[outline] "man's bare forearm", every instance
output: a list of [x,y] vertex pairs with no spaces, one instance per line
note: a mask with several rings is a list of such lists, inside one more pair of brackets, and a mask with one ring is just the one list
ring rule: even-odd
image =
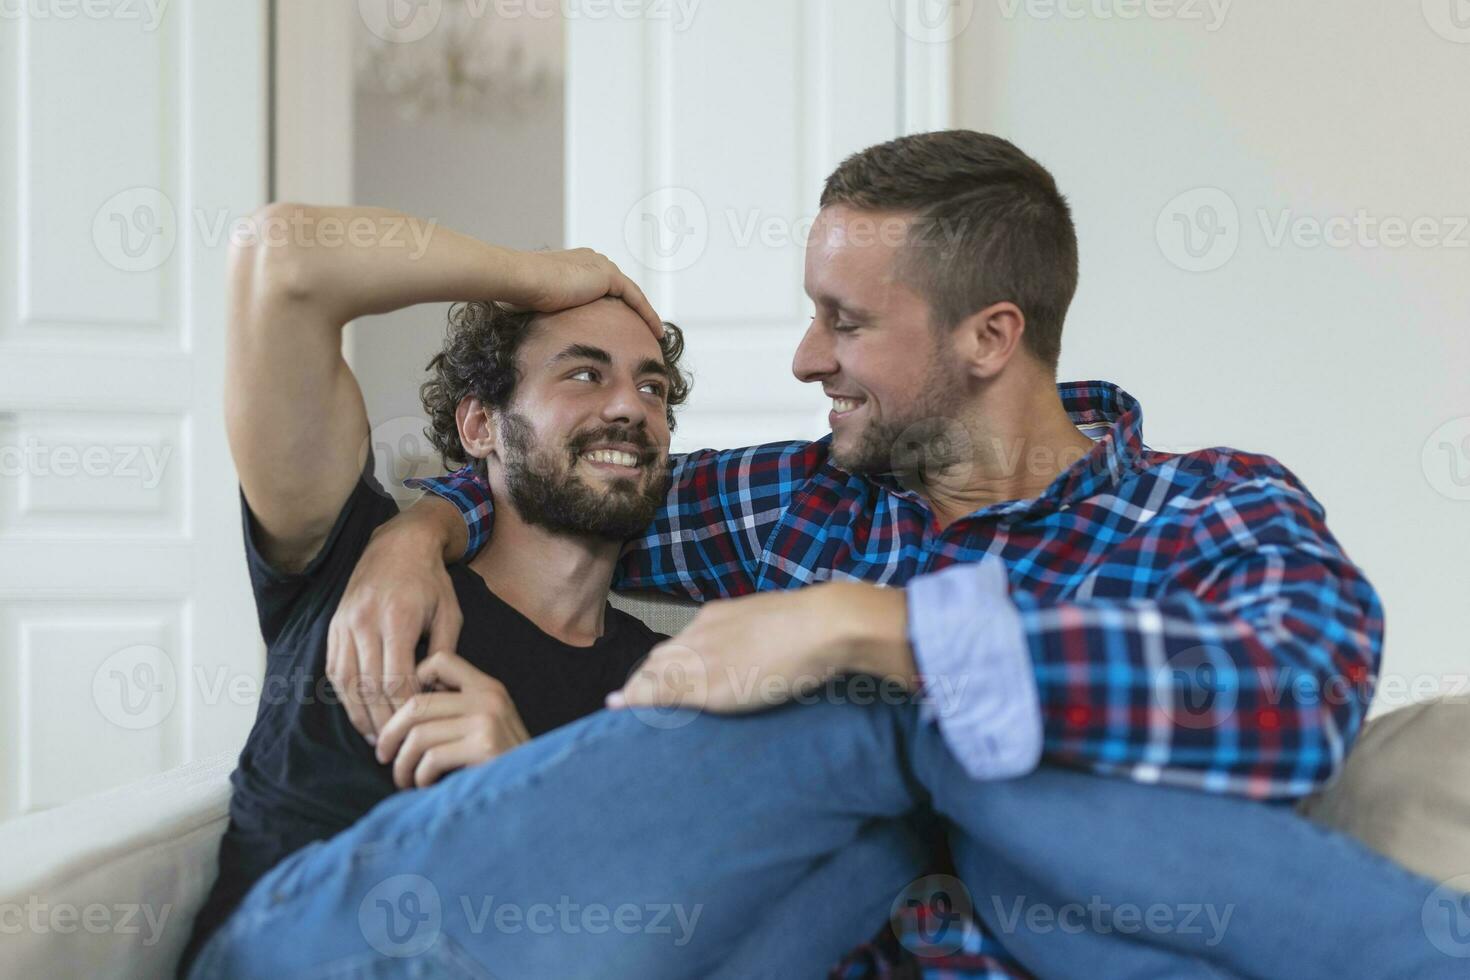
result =
[[456,563],[463,557],[468,541],[467,527],[458,510],[450,503],[432,494],[426,494],[396,518],[382,525],[374,534],[375,542],[381,537],[392,547],[402,547],[406,553],[404,557],[417,557],[424,554],[434,554],[446,564]]
[[343,324],[359,316],[379,314],[421,303],[455,301],[476,298],[517,300],[521,285],[515,281],[518,253],[439,226],[436,221],[377,207],[334,207],[280,202],[258,211],[240,232],[257,258],[272,268],[272,279]]

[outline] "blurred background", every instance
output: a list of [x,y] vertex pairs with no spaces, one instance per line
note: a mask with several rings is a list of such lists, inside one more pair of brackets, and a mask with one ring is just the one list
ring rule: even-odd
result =
[[[1464,96],[1470,89],[1470,3],[1465,0],[411,0],[28,0],[0,6],[0,520],[0,819],[42,809],[242,744],[255,710],[263,656],[241,555],[238,496],[221,420],[225,261],[231,225],[268,200],[386,205],[513,248],[594,247],[614,257],[686,331],[695,392],[681,416],[676,450],[822,435],[826,400],[790,376],[790,358],[811,311],[801,289],[801,248],[824,177],[845,155],[898,134],[958,126],[1002,134],[1051,169],[1074,207],[1083,273],[1064,339],[1060,378],[1113,380],[1143,402],[1145,441],[1165,451],[1224,445],[1276,455],[1323,501],[1333,531],[1383,594],[1388,649],[1376,711],[1470,687],[1470,167]],[[416,387],[443,334],[445,307],[422,307],[353,324],[346,343],[367,398],[383,482],[440,470],[423,437]]]

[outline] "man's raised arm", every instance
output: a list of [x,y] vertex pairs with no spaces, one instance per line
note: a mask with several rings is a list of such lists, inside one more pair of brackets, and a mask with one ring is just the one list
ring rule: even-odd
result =
[[268,559],[288,565],[304,565],[319,547],[361,470],[360,450],[369,431],[360,392],[341,354],[341,328],[357,316],[384,313],[417,303],[490,298],[551,312],[610,295],[621,297],[660,334],[663,326],[639,289],[602,255],[585,249],[556,253],[521,253],[491,245],[408,216],[380,208],[339,208],[277,203],[258,211],[234,236],[230,257],[229,343],[225,403],[230,444],[245,495],[260,525]]
[[[341,329],[355,317],[384,313],[419,303],[485,299],[552,313],[611,295],[623,299],[660,336],[663,325],[638,287],[603,256],[586,248],[562,252],[519,252],[486,243],[415,218],[385,209],[274,204],[260,210],[235,234],[230,256],[230,313],[225,402],[227,430],[243,493],[258,526],[264,557],[281,568],[302,569],[320,549],[360,475],[369,427],[361,393],[341,353]],[[361,705],[344,698],[354,725],[367,735],[386,724],[407,690]],[[413,646],[389,666],[400,677],[413,677]],[[328,677],[344,691],[358,671],[337,672],[329,651]],[[456,635],[440,635],[436,648],[452,649]],[[384,664],[374,663],[370,676],[381,677]]]
[[[280,203],[259,210],[236,233],[229,259],[230,299],[225,404],[228,435],[241,486],[258,527],[265,556],[280,567],[294,570],[305,566],[318,551],[361,472],[368,422],[361,392],[341,352],[341,329],[354,318],[421,302],[478,295],[510,274],[510,253],[417,221],[423,254],[386,245],[391,230],[416,221],[389,211],[369,208],[326,208]],[[355,232],[329,248],[325,237],[333,228]]]
[[335,306],[324,296],[318,262],[298,242],[286,241],[270,246],[258,231],[282,221],[294,206],[274,205],[257,212],[237,236],[230,252],[227,354],[224,399],[228,437],[242,491],[254,515],[264,556],[278,567],[295,571],[306,565],[319,548],[361,470],[354,459],[369,430],[361,394],[341,353],[341,330],[350,315],[339,320]]

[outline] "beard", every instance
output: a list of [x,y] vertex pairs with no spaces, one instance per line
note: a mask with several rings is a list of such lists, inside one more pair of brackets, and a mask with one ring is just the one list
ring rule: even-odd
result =
[[[508,411],[501,418],[502,458],[510,500],[523,520],[554,533],[622,542],[646,530],[666,496],[671,481],[668,460],[657,452],[642,429],[608,428],[575,436],[561,450],[539,441],[527,417]],[[575,471],[580,455],[590,446],[608,442],[627,443],[640,448],[640,466],[637,477],[607,479],[601,489],[589,486]]]
[[929,484],[963,477],[956,471],[963,470],[967,476],[974,462],[974,445],[968,431],[954,415],[955,407],[964,401],[965,378],[962,372],[942,361],[937,349],[918,388],[916,399],[889,418],[871,420],[844,445],[834,438],[829,457],[835,464],[853,475],[894,474],[907,489],[918,490]]

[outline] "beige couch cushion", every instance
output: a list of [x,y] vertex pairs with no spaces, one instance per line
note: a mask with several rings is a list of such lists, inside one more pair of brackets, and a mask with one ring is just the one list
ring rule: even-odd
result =
[[1382,716],[1369,723],[1350,754],[1342,774],[1325,791],[1304,801],[1301,810],[1310,818],[1352,836],[1408,868],[1441,882],[1470,873],[1470,700],[1440,700],[1413,705]]
[[0,909],[9,910],[0,947],[0,975],[20,977],[158,978],[171,976],[197,910],[216,877],[218,841],[227,824],[233,753],[223,753],[132,784],[0,824]]
[[680,632],[692,619],[699,607],[698,603],[654,592],[641,592],[631,591],[623,593],[610,593],[609,598],[612,605],[640,619],[651,629],[671,636]]

